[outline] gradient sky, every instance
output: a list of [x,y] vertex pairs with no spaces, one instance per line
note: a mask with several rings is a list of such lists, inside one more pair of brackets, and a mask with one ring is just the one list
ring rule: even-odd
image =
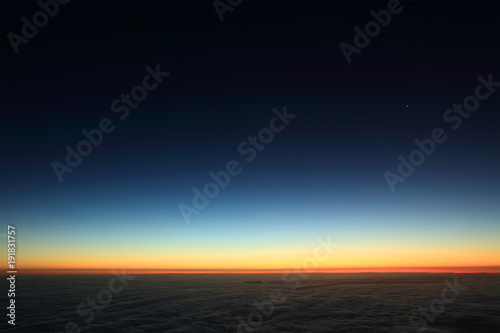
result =
[[[0,214],[2,243],[9,223],[17,227],[18,269],[106,269],[110,268],[177,269],[288,269],[313,253],[319,237],[330,237],[340,246],[328,260],[320,263],[320,268],[500,266],[500,188],[499,91],[494,92],[455,132],[442,119],[444,111],[474,92],[479,74],[500,81],[499,3],[478,1],[448,2],[403,2],[404,10],[347,65],[338,43],[353,43],[355,25],[362,27],[371,20],[370,11],[385,9],[387,2],[244,2],[220,22],[210,2],[83,2],[71,1],[15,55],[6,36],[9,31],[20,33],[22,16],[30,16],[39,9],[37,3],[2,2],[1,21],[2,40],[1,79]],[[442,127],[449,137],[393,194],[382,175],[387,170],[396,172],[399,155],[407,156],[415,147],[413,140],[428,138],[435,127]],[[210,180],[208,172],[221,170],[230,159],[240,161],[243,171],[187,225],[177,208],[180,203],[191,204],[194,187],[201,188]],[[73,147],[84,138],[81,131],[96,128],[101,118],[110,118],[117,127],[60,184],[51,167],[53,161],[64,162],[66,145]],[[156,67],[171,74],[123,121],[110,109],[111,102],[142,82],[146,66]],[[239,144],[269,124],[273,108],[283,109],[298,116],[248,164],[237,150]]]

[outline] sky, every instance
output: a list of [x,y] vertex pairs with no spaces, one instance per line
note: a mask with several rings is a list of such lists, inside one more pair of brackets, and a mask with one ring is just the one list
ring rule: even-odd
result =
[[[22,34],[23,16],[31,20],[40,7],[36,2],[2,2],[1,19],[0,213],[2,249],[5,245],[8,224],[15,226],[18,270],[93,270],[117,268],[153,270],[212,271],[286,270],[313,256],[321,238],[339,245],[327,259],[318,262],[317,269],[379,269],[485,267],[500,269],[500,161],[499,119],[500,86],[480,87],[481,94],[490,94],[465,118],[446,111],[475,93],[483,80],[500,82],[499,3],[492,1],[431,2],[403,0],[398,14],[347,61],[340,46],[342,42],[355,46],[355,26],[364,29],[375,13],[388,8],[386,1],[273,1],[245,1],[224,13],[221,21],[211,1],[171,1],[117,2],[74,1],[59,5],[59,10],[34,36],[14,47],[9,33]],[[424,159],[403,182],[388,183],[387,171],[400,178],[398,156],[408,160],[418,140],[429,140],[437,127],[447,139],[434,147]],[[68,167],[66,147],[75,150],[86,137],[82,132],[100,129],[102,136],[77,166]],[[217,186],[217,196],[193,203],[194,193],[214,181],[209,173],[224,173],[230,181],[224,188]],[[141,101],[122,100],[133,93]],[[268,143],[251,145],[252,137]],[[83,152],[90,146],[80,145]]]

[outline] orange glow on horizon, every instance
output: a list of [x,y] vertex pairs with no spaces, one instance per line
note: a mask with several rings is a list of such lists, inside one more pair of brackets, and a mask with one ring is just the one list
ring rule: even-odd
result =
[[[419,248],[416,243],[405,246],[366,244],[347,244],[340,246],[329,252],[317,244],[312,243],[304,245],[283,248],[279,247],[248,248],[231,250],[225,247],[200,250],[196,248],[174,251],[162,248],[158,250],[149,249],[151,254],[145,255],[132,247],[123,248],[110,248],[109,243],[102,247],[75,247],[70,250],[57,252],[53,249],[41,249],[27,245],[19,250],[18,274],[111,274],[112,269],[123,270],[132,274],[193,273],[280,273],[289,272],[296,267],[312,273],[361,273],[365,272],[386,273],[482,273],[500,273],[500,250],[495,244],[468,249],[451,246],[441,248],[429,246]],[[7,262],[0,263],[0,272],[7,274]]]
[[[54,270],[74,270],[85,271],[90,269],[109,270],[110,267],[122,267],[129,270],[136,269],[178,271],[236,271],[285,271],[294,266],[312,265],[306,261],[315,255],[318,244],[310,244],[283,248],[273,247],[234,249],[224,247],[202,250],[197,248],[176,250],[168,249],[149,249],[147,257],[132,247],[112,247],[107,243],[100,247],[76,247],[66,251],[58,251],[54,248],[44,249],[28,245],[20,249],[19,256],[23,260],[18,263],[24,269],[49,271]],[[335,270],[341,269],[357,271],[361,268],[369,268],[381,271],[388,267],[400,270],[406,267],[500,267],[500,249],[493,243],[487,243],[484,247],[464,248],[453,245],[448,245],[441,248],[434,246],[418,246],[418,244],[409,244],[405,246],[370,244],[348,244],[337,247],[325,260],[318,260],[316,271]],[[6,263],[0,263],[0,271],[7,270]],[[329,253],[322,249],[318,255],[323,256]]]

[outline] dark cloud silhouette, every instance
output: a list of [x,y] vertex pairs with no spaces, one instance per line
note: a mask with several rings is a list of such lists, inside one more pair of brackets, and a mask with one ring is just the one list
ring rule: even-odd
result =
[[[310,274],[295,291],[290,288],[293,284],[281,281],[282,274],[173,274],[139,275],[101,311],[96,313],[95,318],[88,324],[84,323],[88,316],[79,316],[76,312],[77,305],[95,296],[98,291],[106,287],[112,275],[62,276],[18,276],[19,293],[16,298],[17,307],[15,328],[9,327],[9,332],[63,332],[67,322],[74,322],[82,327],[82,332],[96,333],[123,332],[190,332],[237,332],[238,317],[247,322],[249,314],[258,312],[255,302],[261,303],[269,300],[273,291],[282,291],[287,300],[275,305],[271,314],[263,319],[262,326],[253,328],[254,332],[341,332],[350,333],[357,332],[414,333],[421,327],[409,325],[409,316],[414,309],[425,308],[434,299],[439,298],[445,279],[452,281],[456,275],[460,284],[468,286],[453,303],[447,304],[444,311],[423,331],[429,333],[490,333],[499,332],[500,322],[500,291],[498,287],[499,274],[377,274],[362,273],[358,274]],[[7,327],[4,319],[1,324],[2,332]],[[263,283],[244,283],[247,281],[260,281]]]

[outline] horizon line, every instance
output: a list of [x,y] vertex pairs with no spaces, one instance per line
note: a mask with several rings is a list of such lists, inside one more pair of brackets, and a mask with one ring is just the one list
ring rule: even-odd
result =
[[[453,267],[364,267],[352,268],[354,267],[339,268],[303,269],[299,271],[291,268],[285,269],[159,269],[137,268],[109,268],[105,269],[101,268],[97,269],[93,268],[62,268],[20,269],[16,270],[14,274],[19,275],[84,275],[109,274],[114,271],[125,272],[128,274],[273,274],[298,272],[309,273],[500,273],[500,266],[455,266]],[[13,274],[11,270],[5,269],[3,271],[7,275]]]

